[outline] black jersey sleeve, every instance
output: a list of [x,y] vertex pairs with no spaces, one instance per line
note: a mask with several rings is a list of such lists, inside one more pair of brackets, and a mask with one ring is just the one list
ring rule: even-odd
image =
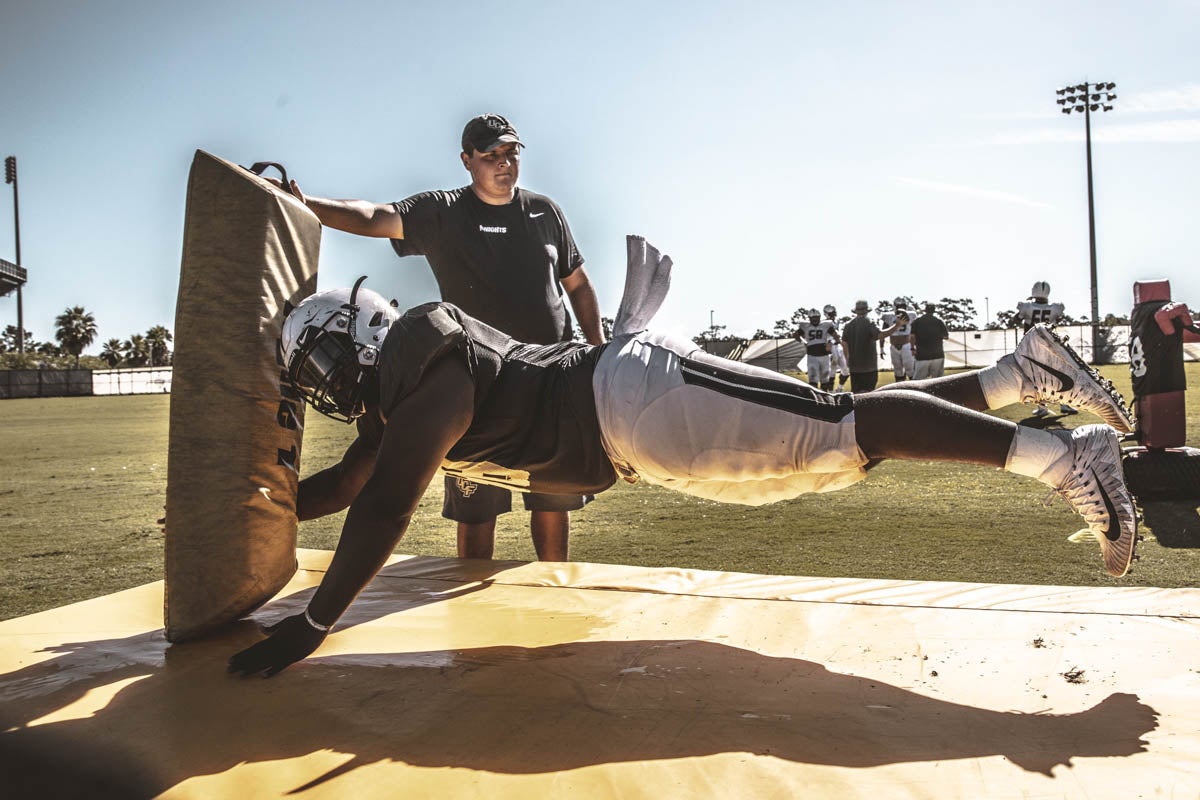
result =
[[474,380],[476,372],[470,356],[469,338],[461,324],[442,303],[428,303],[411,309],[392,325],[382,349],[379,372],[380,392],[380,409],[385,417],[418,386],[428,368],[443,358],[452,357],[461,358]]
[[560,252],[565,253],[565,257],[559,259],[558,268],[558,276],[560,280],[575,272],[585,262],[577,246],[564,214],[559,206],[555,202],[550,201],[558,218],[561,228],[561,239]]
[[404,239],[391,239],[393,248],[398,256],[407,256],[426,255],[433,239],[441,230],[444,224],[443,211],[450,205],[450,198],[445,191],[429,191],[417,194],[392,204],[402,217],[404,232]]

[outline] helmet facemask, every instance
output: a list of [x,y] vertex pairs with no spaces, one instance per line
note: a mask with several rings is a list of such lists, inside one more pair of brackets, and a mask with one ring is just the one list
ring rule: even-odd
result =
[[[362,400],[364,371],[358,360],[358,347],[347,332],[310,326],[302,332],[293,360],[286,366],[293,385],[318,412],[337,420],[351,422],[366,411]],[[335,324],[346,325],[346,318],[337,317]]]
[[360,278],[352,290],[341,289],[318,293],[301,302],[285,321],[280,343],[286,372],[294,387],[315,410],[338,421],[351,422],[365,413],[365,391],[369,377],[378,360],[379,350],[392,322],[399,316],[394,306],[371,290],[358,291],[364,278]]

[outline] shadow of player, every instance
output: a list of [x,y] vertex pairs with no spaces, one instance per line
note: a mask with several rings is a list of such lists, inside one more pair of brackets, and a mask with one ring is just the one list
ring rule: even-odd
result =
[[[1084,712],[1060,714],[999,711],[939,699],[870,678],[833,672],[810,660],[772,656],[718,643],[690,640],[582,641],[538,647],[496,646],[461,649],[346,654],[310,658],[269,681],[229,676],[224,669],[227,656],[257,637],[247,622],[220,636],[168,649],[160,630],[122,639],[88,641],[63,646],[57,658],[0,676],[0,761],[10,786],[42,796],[125,796],[154,796],[192,777],[217,775],[245,763],[264,763],[327,751],[345,755],[341,764],[291,789],[295,792],[330,782],[364,765],[391,762],[517,774],[550,773],[610,763],[664,760],[742,752],[811,764],[863,767],[1003,755],[1022,769],[1047,775],[1078,757],[1123,757],[1146,750],[1144,735],[1157,727],[1157,712],[1133,694],[1114,693]],[[85,715],[60,713],[80,696],[114,693],[104,706]]]

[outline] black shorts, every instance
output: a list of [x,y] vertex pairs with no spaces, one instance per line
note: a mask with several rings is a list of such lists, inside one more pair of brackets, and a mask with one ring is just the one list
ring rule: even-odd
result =
[[878,380],[878,371],[870,371],[868,372],[851,372],[850,374],[852,393],[857,394],[873,391],[877,386]]
[[[444,518],[465,523],[484,523],[512,510],[512,492],[506,488],[477,483],[464,478],[446,475],[444,485],[444,501],[442,514]],[[590,496],[531,493],[522,493],[525,509],[529,511],[571,511],[581,509],[595,497]]]

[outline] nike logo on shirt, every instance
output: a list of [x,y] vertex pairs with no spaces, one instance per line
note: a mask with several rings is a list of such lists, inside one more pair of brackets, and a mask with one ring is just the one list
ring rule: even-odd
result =
[[532,219],[537,218],[543,215],[544,215],[545,212],[531,212],[528,216]]
[[1062,385],[1060,391],[1067,392],[1071,390],[1074,386],[1074,382],[1072,378],[1066,374],[1028,356],[1024,356],[1027,360],[1040,367],[1056,377],[1060,380]]

